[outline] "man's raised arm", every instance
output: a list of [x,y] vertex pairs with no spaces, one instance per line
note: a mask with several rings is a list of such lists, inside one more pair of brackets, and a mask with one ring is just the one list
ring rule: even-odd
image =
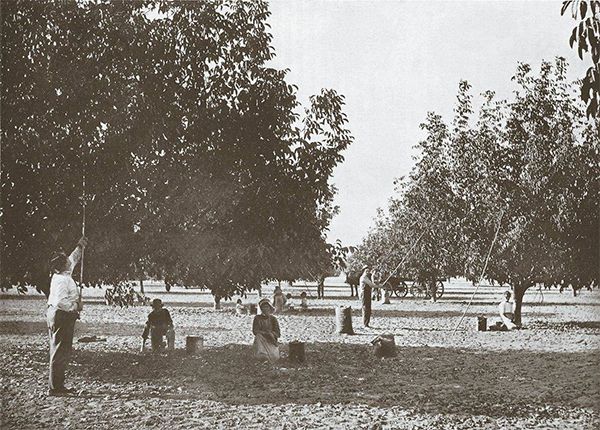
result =
[[70,275],[81,258],[82,252],[87,243],[87,238],[82,237],[79,241],[76,247],[73,251],[68,258],[69,262],[68,272]]

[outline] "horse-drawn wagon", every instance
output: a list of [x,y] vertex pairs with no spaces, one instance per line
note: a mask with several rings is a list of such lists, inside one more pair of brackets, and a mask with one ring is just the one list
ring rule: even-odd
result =
[[401,298],[406,297],[410,292],[410,295],[416,298],[430,298],[434,293],[436,299],[442,298],[444,291],[444,284],[445,278],[429,279],[412,279],[392,276],[387,281],[384,286],[389,292],[397,297]]
[[[441,298],[444,293],[444,283],[447,279],[443,278],[427,279],[413,279],[406,277],[391,276],[388,280],[386,276],[381,276],[379,280],[375,280],[381,282],[386,281],[384,287],[389,292],[399,298],[406,297],[409,293],[416,298],[430,298],[435,291],[435,299]],[[360,272],[351,272],[347,274],[346,281],[351,287],[351,296],[358,295],[358,291]]]

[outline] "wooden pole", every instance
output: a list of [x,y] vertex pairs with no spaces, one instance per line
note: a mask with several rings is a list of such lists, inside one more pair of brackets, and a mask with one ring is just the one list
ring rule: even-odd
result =
[[461,324],[467,312],[478,289],[480,285],[480,283],[484,276],[487,268],[490,256],[498,235],[501,226],[501,222],[504,214],[504,210],[502,210],[498,221],[498,225],[492,242],[489,249],[488,253],[486,257],[483,269],[477,283],[476,287],[462,316],[458,323],[452,333],[453,335]]
[[404,256],[403,258],[393,271],[390,274],[387,278],[381,285],[384,286],[389,280],[397,271],[400,267],[405,261],[410,254],[413,249],[418,243],[421,239],[425,233],[425,231],[421,233],[421,234]]
[[[83,207],[82,212],[82,237],[85,237],[86,212],[86,192],[85,194],[86,187],[85,170],[83,174],[82,187],[83,185],[82,203]],[[84,270],[84,247],[83,245],[81,250],[80,269],[80,282],[79,296],[80,302],[82,297],[83,284]]]

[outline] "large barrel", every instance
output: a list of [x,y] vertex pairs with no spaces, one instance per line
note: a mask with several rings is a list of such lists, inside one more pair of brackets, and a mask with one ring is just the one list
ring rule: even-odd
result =
[[199,336],[187,336],[186,339],[186,352],[189,354],[195,354],[199,351],[203,349],[203,337]]
[[336,332],[340,334],[354,334],[352,323],[352,310],[351,306],[339,306],[335,308],[336,324]]

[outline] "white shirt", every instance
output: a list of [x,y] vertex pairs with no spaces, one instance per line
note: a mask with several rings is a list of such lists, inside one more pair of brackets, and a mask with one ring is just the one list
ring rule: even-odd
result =
[[81,250],[79,245],[71,254],[68,258],[69,262],[67,270],[61,273],[54,273],[51,279],[50,291],[48,299],[48,306],[65,311],[77,311],[79,295],[77,286],[71,275],[74,268],[78,262],[81,256]]
[[514,305],[513,303],[509,301],[503,300],[499,305],[499,312],[501,316],[505,315],[506,314],[513,314],[514,312]]
[[377,285],[371,281],[371,280],[367,275],[366,273],[363,273],[360,278],[359,283],[361,288],[364,288],[365,286],[369,286],[373,288],[377,288]]

